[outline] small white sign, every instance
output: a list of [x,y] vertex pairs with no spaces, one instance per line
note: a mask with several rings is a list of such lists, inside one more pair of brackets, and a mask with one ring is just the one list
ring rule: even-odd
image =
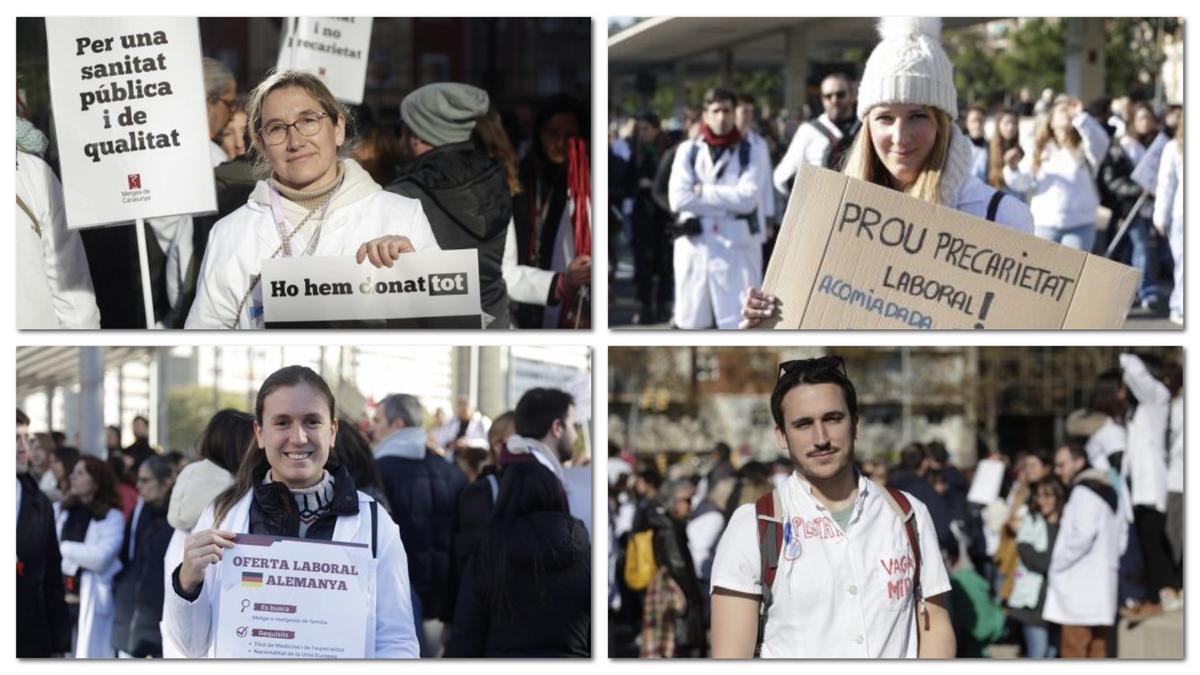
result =
[[976,466],[974,476],[968,492],[967,499],[971,504],[987,505],[999,498],[1006,467],[1002,461],[990,459],[981,459]]
[[68,227],[73,229],[169,215],[212,212],[217,209],[210,155],[210,146],[197,19],[185,17],[47,17],[46,22],[49,78]]
[[278,61],[279,69],[299,69],[317,75],[339,101],[359,105],[363,100],[373,18],[366,17],[294,17],[286,19],[282,46]]
[[443,251],[426,251],[402,254],[391,268],[376,268],[368,262],[357,263],[353,256],[321,256],[267,259],[263,261],[261,285],[267,327],[290,324],[309,326],[323,322],[407,319],[441,319],[433,327],[483,327],[477,253],[475,249]]
[[218,569],[219,595],[214,605],[215,657],[220,658],[365,658],[374,626],[371,619],[376,575],[370,548],[364,544],[321,541],[259,535],[240,534],[234,547],[226,551]]
[[1159,133],[1131,174],[1131,179],[1144,189],[1153,194],[1157,188],[1157,175],[1163,151],[1170,139],[1164,133]]

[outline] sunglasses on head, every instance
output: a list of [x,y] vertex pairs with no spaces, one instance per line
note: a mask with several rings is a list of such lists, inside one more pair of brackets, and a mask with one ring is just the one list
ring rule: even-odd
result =
[[843,358],[835,355],[826,355],[818,358],[791,360],[780,363],[779,377],[796,372],[809,372],[822,369],[833,369],[845,376],[847,375]]

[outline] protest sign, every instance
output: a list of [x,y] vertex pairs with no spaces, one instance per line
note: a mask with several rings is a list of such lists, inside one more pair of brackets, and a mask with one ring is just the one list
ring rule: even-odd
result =
[[966,500],[972,504],[987,505],[999,498],[1006,469],[1005,464],[997,459],[980,459],[975,468],[974,475]]
[[392,268],[377,268],[366,262],[358,264],[353,256],[278,258],[263,260],[262,293],[266,327],[328,327],[332,322],[342,328],[356,323],[386,320],[389,327],[458,328],[483,328],[477,255],[475,248],[449,251],[424,251],[400,255]]
[[1153,194],[1157,189],[1157,175],[1164,148],[1172,140],[1163,133],[1159,133],[1139,161],[1131,174],[1131,179],[1145,190]]
[[362,544],[240,534],[234,547],[225,551],[218,572],[219,595],[214,604],[214,650],[216,658],[365,658],[374,639],[373,606],[375,575],[370,547]]
[[162,216],[216,211],[216,205],[197,19],[182,17],[48,17],[46,21],[49,79],[68,227],[72,229]]
[[764,323],[763,327],[830,329],[1048,329],[1052,328],[1095,329],[1122,327],[1140,276],[1136,269],[1005,228],[985,220],[817,167],[806,166],[799,172],[762,288],[782,301],[782,318]]
[[352,104],[361,104],[363,99],[373,18],[365,17],[294,17],[286,20],[283,41],[277,65],[281,69],[298,69],[317,75],[328,87],[337,100]]

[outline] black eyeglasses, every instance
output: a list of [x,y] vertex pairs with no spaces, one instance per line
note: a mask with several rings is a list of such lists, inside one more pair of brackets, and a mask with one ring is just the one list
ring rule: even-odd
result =
[[840,372],[843,376],[847,376],[843,357],[832,355],[818,357],[819,358],[791,360],[779,363],[779,377],[796,372],[809,372],[821,369],[833,369]]
[[823,99],[837,99],[839,100],[844,99],[848,96],[848,92],[844,91],[837,91],[833,92],[823,93],[821,95]]

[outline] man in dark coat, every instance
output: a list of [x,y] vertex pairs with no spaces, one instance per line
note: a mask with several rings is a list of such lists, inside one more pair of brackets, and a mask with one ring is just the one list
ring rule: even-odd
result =
[[950,525],[952,519],[949,504],[932,486],[926,476],[931,468],[932,461],[928,452],[924,445],[913,442],[901,450],[899,466],[888,474],[887,486],[903,490],[925,504],[933,521],[941,550],[953,550],[956,545]]
[[508,226],[512,216],[512,202],[503,165],[492,159],[470,140],[477,119],[488,112],[489,100],[487,92],[470,85],[446,82],[426,85],[410,93],[401,103],[401,116],[406,126],[401,140],[404,151],[414,160],[399,169],[399,175],[386,190],[420,201],[439,245],[443,250],[476,249],[478,254],[482,310],[495,318],[488,328],[509,328],[508,292],[502,275],[502,263]]
[[422,658],[439,655],[441,624],[449,620],[453,610],[451,545],[454,520],[460,494],[467,483],[466,476],[455,466],[427,448],[427,436],[423,427],[424,410],[416,397],[405,394],[393,394],[383,399],[376,408],[371,427],[377,464],[385,492],[407,553],[410,583],[421,604],[424,627],[418,630]]
[[16,599],[16,657],[21,658],[43,658],[63,655],[71,649],[70,621],[65,600],[65,591],[61,571],[61,556],[58,545],[52,504],[38,488],[37,482],[28,474],[29,450],[29,418],[17,409],[17,483],[18,505],[16,535],[17,571],[15,595]]

